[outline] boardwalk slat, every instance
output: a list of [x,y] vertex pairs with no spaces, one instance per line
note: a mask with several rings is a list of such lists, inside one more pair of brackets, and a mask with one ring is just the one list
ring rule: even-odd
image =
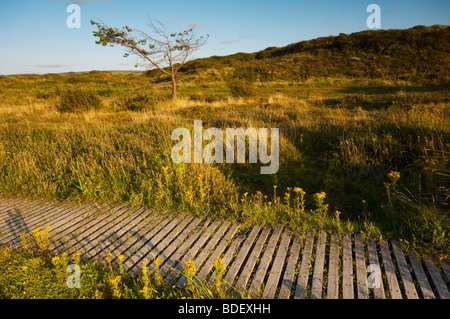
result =
[[450,299],[450,294],[446,286],[444,281],[439,272],[439,271],[431,259],[428,255],[424,254],[423,256],[423,260],[430,276],[434,286],[438,294],[441,299]]
[[[197,273],[202,267],[203,263],[208,256],[216,245],[218,241],[222,238],[223,234],[226,232],[230,225],[231,224],[227,221],[226,220],[214,234],[211,238],[206,245],[195,259]],[[176,284],[176,286],[184,286],[186,283],[186,277],[182,276]]]
[[[233,257],[238,251],[241,244],[245,239],[247,237],[244,235],[240,235],[235,238],[230,244],[223,257],[223,263],[227,266],[225,272],[229,271],[231,263],[232,263]],[[212,274],[209,278],[208,281],[209,284],[212,284],[214,280],[215,272],[214,270]],[[223,284],[223,288],[229,287],[232,283],[229,282],[224,279],[225,283]],[[234,280],[234,278],[231,279]]]
[[15,200],[9,200],[5,201],[3,205],[0,206],[0,230],[2,230],[5,225],[5,219],[8,217],[12,217],[15,215],[20,216],[18,215],[28,214],[32,212],[37,207],[39,207],[47,203],[53,202],[52,200],[46,199],[41,199],[37,200],[20,198]]
[[441,265],[444,273],[447,278],[448,282],[450,282],[450,264],[445,260],[441,260]]
[[4,235],[0,238],[0,242],[5,243],[13,242],[19,238],[17,234],[24,233],[31,233],[32,230],[38,227],[41,227],[59,211],[63,208],[56,206],[52,203],[48,203],[44,206],[36,208],[36,210],[32,212],[32,216],[25,217],[20,213],[18,217],[12,216],[10,218],[4,219],[9,228],[9,233]]
[[368,253],[369,261],[369,265],[373,265],[375,267],[380,270],[379,275],[380,276],[378,279],[379,287],[375,287],[371,288],[373,292],[374,299],[385,299],[384,286],[382,278],[381,269],[378,257],[377,249],[375,240],[369,238],[367,241]]
[[46,199],[42,200],[32,200],[26,201],[24,200],[18,203],[18,205],[8,205],[8,208],[4,208],[5,210],[1,213],[0,220],[0,232],[2,234],[10,228],[10,224],[17,221],[23,221],[30,217],[35,216],[37,210],[44,206],[53,204],[53,201]]
[[302,241],[300,236],[294,235],[293,243],[291,247],[285,272],[284,272],[278,297],[280,299],[290,299],[291,291],[294,286],[295,271],[297,267],[299,255],[300,254],[301,246]]
[[[63,243],[64,250],[69,254],[71,254],[70,248],[81,242],[88,242],[95,238],[95,232],[103,226],[112,224],[115,218],[121,215],[115,212],[120,212],[120,206],[116,206],[111,211],[107,209],[95,218],[93,218],[87,223],[77,228],[74,227],[73,229],[76,236],[71,235],[72,238]],[[61,249],[61,247],[54,247],[55,249],[57,248]],[[68,230],[65,231],[68,232]]]
[[322,230],[319,231],[316,251],[316,255],[314,263],[314,269],[311,290],[311,299],[322,299],[324,265],[325,257],[325,252],[326,240],[327,236],[325,232]]
[[288,250],[292,235],[290,231],[285,231],[282,236],[281,242],[274,261],[261,298],[270,299],[275,298],[276,291],[278,287],[278,283],[283,269],[283,267]]
[[125,257],[123,264],[124,269],[132,274],[134,274],[141,269],[137,265],[138,261],[143,258],[146,252],[142,247],[152,241],[155,235],[159,233],[172,219],[173,215],[167,212],[160,214],[145,227],[143,232],[144,236],[132,246],[128,248],[128,252]]
[[238,224],[237,223],[233,223],[230,227],[213,252],[205,263],[206,264],[202,267],[197,275],[200,280],[204,280],[209,273],[213,267],[213,261],[220,257],[230,242],[230,241],[234,236],[239,228]]
[[331,235],[330,242],[329,265],[328,276],[327,299],[338,299],[339,295],[339,248],[338,239],[336,235]]
[[210,218],[206,218],[201,224],[194,229],[194,230],[182,244],[177,249],[170,258],[163,262],[160,270],[161,275],[164,276],[173,270],[174,266],[181,261],[181,259],[189,249],[202,234],[207,231],[208,227],[210,227],[211,223],[212,222]]
[[219,219],[215,219],[202,235],[195,243],[186,253],[172,271],[168,274],[164,280],[168,283],[173,283],[182,272],[185,263],[193,259],[195,264],[195,257],[198,252],[210,238],[216,230],[220,223]]
[[276,246],[278,242],[280,236],[283,229],[283,225],[276,225],[267,245],[264,251],[263,255],[257,268],[254,276],[251,282],[249,289],[249,293],[254,296],[258,294],[260,290],[267,272],[271,260],[272,260]]
[[194,217],[193,215],[188,215],[180,222],[180,218],[175,218],[161,231],[157,235],[153,237],[144,244],[140,249],[141,250],[145,251],[145,255],[141,258],[146,258],[151,261],[155,256],[158,256],[181,231],[191,222]]
[[138,218],[142,213],[143,215],[145,209],[139,209],[133,208],[125,213],[126,216],[119,221],[110,228],[103,232],[97,231],[98,236],[85,245],[84,243],[79,245],[75,249],[74,251],[81,253],[83,259],[91,259],[101,253],[102,253],[102,258],[106,256],[109,251],[108,246],[114,241],[119,239],[121,234],[121,230],[127,227],[130,223],[134,223]]
[[355,235],[355,260],[356,268],[357,290],[357,299],[368,299],[369,295],[367,281],[366,266],[365,259],[364,246],[364,242],[361,234]]
[[392,245],[395,258],[397,263],[397,267],[400,273],[407,298],[410,299],[418,299],[418,295],[413,282],[411,274],[410,274],[406,260],[398,242],[392,240]]
[[[148,222],[139,232],[139,239],[121,253],[125,256],[123,264],[124,269],[128,271],[141,259],[143,259],[148,256],[151,257],[147,252],[145,256],[143,247],[149,243],[152,239],[170,220],[170,218],[163,219],[168,216],[165,214],[158,214],[155,218]],[[167,239],[171,239],[176,232],[177,238],[178,238],[187,233],[200,221],[198,218],[191,222],[193,216],[189,216],[172,231],[172,234],[169,234]],[[153,264],[149,264],[148,269],[149,273]],[[152,260],[150,257],[150,263]],[[181,228],[182,232],[180,233]]]
[[408,255],[415,274],[415,276],[419,285],[424,299],[435,299],[435,297],[431,287],[428,281],[425,273],[422,266],[419,258],[415,252],[411,251],[409,251]]
[[[406,256],[397,241],[379,243],[380,257],[375,240],[368,238],[365,246],[363,237],[356,233],[353,246],[352,234],[345,234],[342,239],[342,257],[340,250],[340,238],[331,234],[329,241],[329,256],[325,255],[327,244],[327,235],[324,230],[319,230],[315,249],[315,230],[308,229],[302,249],[302,237],[288,230],[283,231],[284,225],[266,226],[255,225],[249,232],[238,234],[241,224],[213,218],[206,218],[172,212],[156,212],[148,208],[92,202],[82,205],[61,202],[51,199],[35,199],[0,197],[0,243],[16,249],[20,244],[20,233],[29,233],[37,227],[50,226],[50,253],[66,253],[69,258],[78,250],[82,259],[95,259],[106,264],[104,256],[109,251],[112,265],[118,266],[118,254],[124,255],[123,269],[132,275],[136,275],[142,268],[141,260],[157,256],[161,258],[160,274],[166,282],[181,286],[187,283],[182,269],[187,261],[193,260],[196,267],[196,278],[213,283],[215,270],[213,264],[221,255],[226,266],[223,288],[230,288],[243,293],[247,287],[250,297],[274,298],[287,299],[292,296],[297,299],[309,296],[314,299],[321,298],[325,293],[327,300],[341,297],[340,284],[342,284],[342,299],[366,299],[372,296],[376,299],[392,298],[425,299],[450,299],[448,284],[450,280],[450,264],[445,259],[436,264],[427,254],[422,257],[410,250]],[[373,275],[381,271],[380,288],[372,288],[368,280],[371,270]],[[151,261],[148,265],[148,274],[154,274],[155,264]],[[342,259],[342,274],[339,273]]]
[[[86,222],[91,218],[92,214],[98,207],[93,204],[88,204],[75,208],[71,205],[62,207],[64,208],[53,221],[49,230],[50,238],[49,250],[52,251],[52,249],[59,239],[60,240],[68,228],[74,227],[78,227]],[[99,207],[108,206],[109,205],[105,204]]]
[[313,230],[309,229],[307,232],[305,243],[302,254],[302,259],[298,276],[294,297],[294,299],[304,299],[306,294],[306,290],[308,281],[310,264],[311,264],[311,258],[313,247],[315,234]]
[[248,253],[261,228],[261,225],[255,225],[245,240],[238,254],[228,269],[225,275],[224,279],[226,283],[232,284]]
[[343,275],[342,282],[343,288],[342,286],[343,299],[354,299],[353,273],[353,260],[352,247],[351,234],[345,234],[343,240]]
[[93,203],[79,206],[75,208],[67,207],[65,212],[61,213],[55,220],[52,224],[50,230],[51,234],[50,239],[49,251],[52,252],[64,242],[69,239],[65,236],[73,236],[76,230],[90,220],[99,214],[104,211],[105,207],[109,207],[109,205],[103,205],[99,207],[95,204],[91,204]]
[[234,286],[240,291],[245,291],[246,286],[255,266],[258,259],[265,244],[271,230],[271,227],[267,226],[264,227],[259,236],[257,241],[254,246],[252,250],[248,255],[248,258],[235,285]]
[[386,278],[389,290],[390,298],[393,299],[402,299],[402,296],[398,282],[394,267],[387,242],[380,242],[380,247],[385,273]]
[[[190,222],[188,226],[184,228],[182,232],[180,232],[176,238],[171,242],[169,246],[164,249],[158,256],[161,260],[160,259],[160,264],[164,263],[170,256],[179,246],[184,239],[191,233],[193,232],[196,227],[200,224],[201,220],[201,218],[197,217],[191,222]],[[151,275],[156,269],[155,263],[151,263],[148,267],[148,274]]]
[[[135,244],[136,241],[141,241],[145,234],[141,233],[141,231],[145,226],[149,222],[154,219],[154,215],[152,211],[147,211],[138,218],[140,218],[135,225],[132,225],[132,229],[125,230],[124,235],[118,234],[123,237],[120,238],[127,237],[123,240],[117,241],[108,247],[111,255],[110,258],[112,266],[118,264],[117,256],[123,255],[125,260],[124,253]],[[174,229],[165,237],[163,241],[159,243],[157,247],[154,247],[158,250],[161,250],[172,240],[189,221],[191,221],[193,216],[188,216]],[[102,263],[106,264],[106,260],[103,260]]]

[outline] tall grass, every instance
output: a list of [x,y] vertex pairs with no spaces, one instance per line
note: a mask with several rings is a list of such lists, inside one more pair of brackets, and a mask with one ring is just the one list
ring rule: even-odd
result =
[[[448,219],[449,143],[450,137],[448,91],[433,91],[424,94],[427,98],[418,98],[416,93],[382,83],[378,89],[369,80],[359,85],[351,95],[336,80],[323,85],[323,79],[292,85],[284,82],[256,83],[253,97],[231,97],[226,83],[218,81],[208,85],[186,82],[180,85],[180,96],[184,97],[175,102],[164,99],[165,87],[150,87],[145,76],[87,74],[72,76],[21,76],[0,78],[0,193],[47,196],[83,201],[91,199],[138,204],[181,210],[254,222],[286,223],[294,227],[321,227],[334,232],[363,231],[375,236],[393,236],[409,238],[417,244],[448,252]],[[172,130],[178,127],[192,128],[194,119],[202,119],[204,128],[211,127],[279,127],[281,132],[280,149],[280,169],[276,175],[263,176],[259,174],[259,164],[220,164],[208,165],[188,164],[174,165],[170,157],[173,143],[170,138]],[[81,112],[60,112],[58,108],[66,93],[75,87],[84,92],[104,92],[95,94],[102,106]],[[400,176],[393,195],[396,199],[394,207],[385,189],[391,171],[398,172]],[[314,194],[326,193],[322,209],[318,210]],[[305,192],[301,211],[295,188]],[[203,98],[190,99],[193,89]],[[51,86],[45,81],[54,81]]]

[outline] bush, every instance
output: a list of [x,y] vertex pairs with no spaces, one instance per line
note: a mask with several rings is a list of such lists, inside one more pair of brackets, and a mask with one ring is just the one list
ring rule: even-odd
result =
[[87,91],[84,91],[80,89],[69,89],[61,94],[61,102],[58,108],[61,112],[81,112],[90,110],[95,109],[99,109],[101,106],[101,101],[95,93]]
[[232,96],[237,98],[240,97],[249,97],[253,95],[254,93],[254,86],[252,82],[246,80],[240,79],[234,79],[233,81],[228,83],[228,86],[230,90]]
[[133,111],[138,111],[142,110],[146,108],[152,108],[157,102],[157,97],[153,94],[137,94],[125,100],[124,105],[123,105],[125,109]]

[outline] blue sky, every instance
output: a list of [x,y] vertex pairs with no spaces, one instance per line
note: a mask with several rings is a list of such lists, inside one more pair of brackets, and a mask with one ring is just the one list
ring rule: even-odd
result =
[[[343,33],[350,33],[367,30],[366,20],[369,15],[366,11],[368,5],[374,3],[381,7],[381,29],[403,29],[418,25],[449,24],[450,1],[446,0],[305,0],[284,0],[280,1],[250,0],[231,0],[227,1],[207,0],[169,0],[165,1],[143,0],[0,0],[0,74],[37,73],[100,70],[132,70],[138,59],[132,56],[124,59],[121,47],[103,47],[95,44],[95,39],[92,34],[94,28],[89,21],[100,19],[108,25],[116,27],[127,26],[144,30],[147,15],[164,23],[169,30],[180,31],[194,25],[198,34],[210,35],[208,43],[195,53],[195,57],[205,57],[215,55],[226,55],[238,52],[255,52],[270,46],[284,46],[294,42]],[[66,8],[71,3],[77,3],[81,9],[81,28],[68,29],[66,22],[68,15]]]

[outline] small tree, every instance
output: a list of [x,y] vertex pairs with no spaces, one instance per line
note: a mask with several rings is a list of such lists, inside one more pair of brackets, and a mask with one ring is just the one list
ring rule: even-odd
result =
[[130,53],[136,55],[144,60],[151,67],[155,67],[165,74],[170,76],[172,84],[172,99],[176,100],[177,75],[179,70],[187,61],[190,56],[198,49],[205,44],[207,37],[202,36],[198,37],[194,34],[193,28],[188,29],[178,33],[171,33],[167,32],[164,25],[158,21],[154,22],[152,19],[148,18],[148,25],[153,34],[152,36],[140,30],[124,26],[121,30],[107,26],[102,22],[91,21],[91,24],[97,26],[98,30],[93,32],[94,36],[98,37],[97,44],[108,45],[113,46],[117,44],[123,46],[127,51],[123,57],[128,57]]

